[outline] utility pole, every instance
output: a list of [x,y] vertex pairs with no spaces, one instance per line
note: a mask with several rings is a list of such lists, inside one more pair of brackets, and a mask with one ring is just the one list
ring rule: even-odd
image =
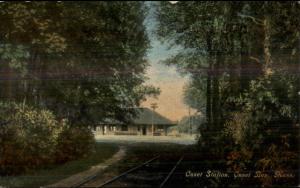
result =
[[152,113],[152,136],[154,136],[154,117],[153,117],[155,109],[158,108],[157,103],[151,103]]

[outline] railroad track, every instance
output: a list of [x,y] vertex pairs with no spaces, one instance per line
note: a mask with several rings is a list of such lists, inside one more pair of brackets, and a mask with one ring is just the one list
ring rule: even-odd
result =
[[[92,187],[151,187],[159,187],[161,188],[166,186],[171,177],[174,173],[177,167],[181,162],[183,160],[183,156],[179,157],[173,156],[166,156],[158,155],[145,162],[132,168],[109,180],[99,185]],[[96,179],[97,179],[98,175],[94,175],[86,179],[79,184],[73,186],[73,188],[86,187],[86,185]]]

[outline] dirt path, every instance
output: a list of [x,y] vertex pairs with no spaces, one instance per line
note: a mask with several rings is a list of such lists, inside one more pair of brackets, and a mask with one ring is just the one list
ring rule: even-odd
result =
[[171,136],[136,136],[132,135],[128,136],[122,135],[96,135],[96,137],[95,137],[97,142],[104,142],[123,143],[172,143],[184,145],[192,145],[197,143],[197,135],[183,135],[183,134],[179,136],[181,137]]
[[90,169],[71,176],[58,182],[51,185],[45,186],[44,185],[45,188],[64,187],[72,187],[81,183],[81,182],[89,177],[101,172],[107,168],[109,166],[119,161],[124,157],[126,153],[126,149],[124,146],[120,146],[119,151],[116,153],[110,158],[102,163],[99,164],[95,166],[92,166]]

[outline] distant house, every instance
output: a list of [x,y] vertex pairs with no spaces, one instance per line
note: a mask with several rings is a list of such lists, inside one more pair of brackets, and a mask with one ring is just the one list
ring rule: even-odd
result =
[[94,133],[97,135],[152,135],[156,136],[163,135],[167,135],[167,131],[168,127],[176,125],[176,123],[170,120],[156,112],[151,110],[147,108],[139,108],[138,113],[136,118],[134,118],[131,124],[125,124],[117,121],[113,121],[111,120],[107,122],[99,124],[99,125],[94,128]]

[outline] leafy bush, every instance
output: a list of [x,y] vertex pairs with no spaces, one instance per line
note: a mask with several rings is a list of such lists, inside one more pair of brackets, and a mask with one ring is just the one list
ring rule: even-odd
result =
[[[227,165],[232,169],[236,171],[246,168],[264,172],[273,172],[279,170],[283,172],[291,172],[297,168],[298,156],[299,155],[298,140],[299,126],[296,125],[297,113],[298,106],[295,103],[297,90],[293,87],[288,87],[296,80],[286,77],[281,77],[279,75],[275,76],[263,77],[256,80],[252,80],[250,86],[248,93],[245,93],[243,97],[236,99],[235,103],[241,106],[240,111],[236,111],[231,113],[225,125],[225,133],[228,138],[233,140],[232,149],[234,151],[228,153],[227,158]],[[265,178],[258,180],[265,186],[270,186],[278,183],[276,178]]]
[[55,162],[63,162],[87,156],[90,152],[94,150],[95,143],[94,136],[90,130],[85,128],[73,127],[67,126],[65,122],[58,123],[55,119],[55,116],[48,110],[35,109],[27,106],[13,103],[6,103],[0,102],[0,142],[1,146],[0,151],[0,175],[14,175],[22,173],[28,170],[54,163]]
[[64,162],[87,156],[90,152],[94,151],[95,147],[95,142],[93,133],[90,130],[83,127],[69,127],[67,125],[59,135],[58,140],[56,151],[56,161],[61,163]]
[[0,174],[14,174],[23,172],[29,169],[35,168],[39,166],[53,162],[53,156],[55,152],[55,147],[58,134],[60,130],[59,126],[53,114],[46,110],[42,110],[34,109],[28,106],[11,103],[0,103],[0,142],[1,146],[0,155]]

